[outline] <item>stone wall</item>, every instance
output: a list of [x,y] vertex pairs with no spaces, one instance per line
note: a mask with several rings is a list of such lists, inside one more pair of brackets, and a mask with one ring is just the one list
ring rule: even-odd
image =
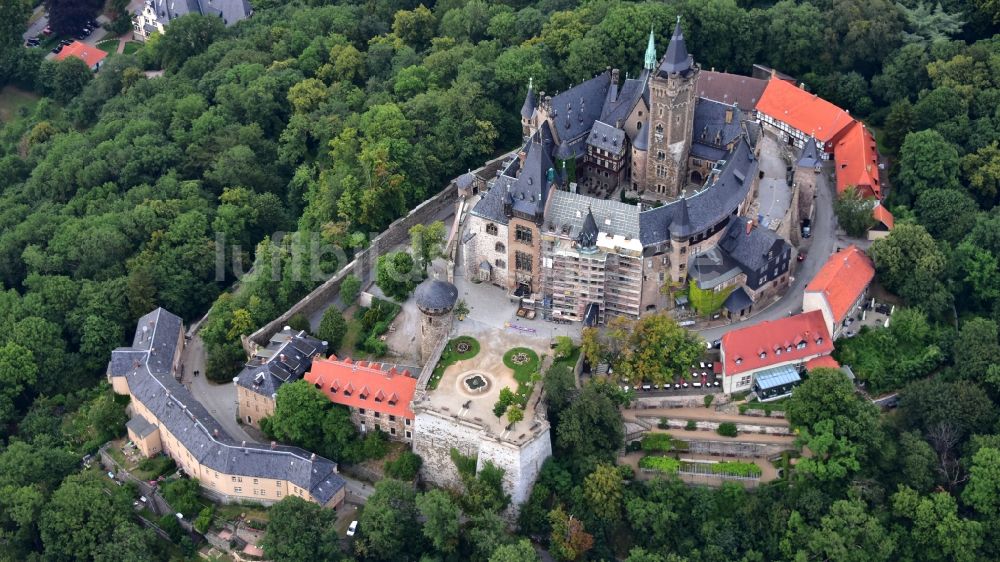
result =
[[451,457],[450,451],[453,447],[463,455],[477,457],[477,471],[488,461],[504,470],[504,491],[511,496],[511,508],[508,514],[515,514],[528,497],[543,463],[552,453],[550,431],[546,422],[525,441],[518,444],[488,435],[479,424],[440,412],[418,408],[416,415],[413,449],[423,460],[421,473],[424,480],[441,487],[454,488],[461,486],[461,479]]
[[[789,427],[784,425],[762,425],[743,423],[735,423],[739,432],[748,433],[753,433],[769,435],[791,435],[792,433]],[[695,425],[697,430],[715,431],[719,428],[720,422],[710,421],[696,421]],[[669,429],[685,429],[689,420],[683,419],[671,419],[667,418],[665,423]]]

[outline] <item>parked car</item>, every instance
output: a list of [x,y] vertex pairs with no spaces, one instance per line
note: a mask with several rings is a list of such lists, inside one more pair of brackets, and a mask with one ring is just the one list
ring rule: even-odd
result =
[[347,530],[346,534],[348,537],[352,537],[355,535],[358,523],[358,522],[359,521],[355,520],[350,523],[350,524]]
[[43,34],[47,36],[51,35],[52,33],[51,27],[47,25],[42,31],[42,35]]
[[798,256],[797,257],[797,261],[800,262],[804,261],[807,256],[807,253],[805,252],[799,252]]
[[64,46],[62,44],[58,44],[50,51],[54,54],[56,54],[60,53]]

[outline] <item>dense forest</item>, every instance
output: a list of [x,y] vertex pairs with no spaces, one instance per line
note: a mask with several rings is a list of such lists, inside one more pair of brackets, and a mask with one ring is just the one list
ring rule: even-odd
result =
[[[242,360],[237,342],[312,289],[327,274],[378,231],[464,171],[520,142],[518,109],[530,78],[539,90],[555,92],[611,66],[637,74],[650,26],[662,51],[679,14],[692,52],[703,67],[745,74],[758,62],[792,75],[876,129],[882,152],[891,157],[889,206],[898,220],[892,235],[870,248],[880,281],[907,305],[888,330],[862,332],[836,349],[870,392],[900,390],[899,409],[884,415],[834,372],[811,376],[788,405],[790,419],[818,455],[785,479],[757,490],[692,488],[668,479],[645,485],[612,464],[621,445],[620,395],[598,382],[576,391],[560,369],[546,375],[555,450],[517,524],[518,536],[534,538],[560,560],[626,558],[631,561],[990,560],[1000,559],[1000,210],[1000,6],[995,0],[832,0],[627,2],[599,0],[294,1],[258,0],[253,17],[228,29],[216,18],[184,16],[134,54],[112,56],[95,76],[80,61],[52,62],[20,44],[31,1],[0,2],[0,86],[12,85],[43,96],[0,127],[0,560],[148,560],[183,556],[134,524],[125,493],[104,493],[99,475],[79,471],[80,458],[124,430],[124,405],[101,384],[110,350],[129,341],[137,317],[160,304],[191,322],[213,309],[203,334],[216,369],[231,369]],[[466,494],[418,493],[392,479],[380,484],[361,521],[366,532],[355,553],[336,553],[329,538],[329,515],[291,502],[273,510],[268,554],[282,561],[354,556],[366,560],[529,560],[535,556],[528,542],[509,536],[496,513],[506,505],[493,472],[467,476]],[[347,249],[303,265],[304,248],[317,242]],[[237,292],[226,291],[254,263]]]

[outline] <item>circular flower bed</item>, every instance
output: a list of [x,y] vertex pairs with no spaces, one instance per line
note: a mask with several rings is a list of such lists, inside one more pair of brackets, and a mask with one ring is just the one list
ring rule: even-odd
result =
[[539,366],[539,358],[536,352],[528,348],[522,347],[518,347],[507,351],[503,357],[504,365],[513,370],[515,378],[521,386],[530,386],[532,376],[537,373]]
[[456,352],[460,354],[464,354],[468,352],[471,348],[471,344],[467,341],[463,341],[456,342],[455,347]]
[[515,354],[511,356],[511,360],[514,364],[519,365],[523,365],[529,362],[530,358],[527,353],[521,352]]

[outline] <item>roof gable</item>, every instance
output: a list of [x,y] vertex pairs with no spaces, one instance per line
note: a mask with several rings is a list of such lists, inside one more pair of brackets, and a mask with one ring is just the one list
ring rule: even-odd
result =
[[851,307],[867,289],[875,275],[874,265],[868,256],[856,246],[852,245],[847,248],[831,256],[804,290],[808,293],[821,293],[829,305],[834,317],[834,323],[839,323],[843,321]]
[[94,46],[88,45],[78,41],[74,41],[65,47],[54,57],[58,62],[72,56],[80,59],[84,61],[88,67],[93,68],[108,56],[106,52]]
[[722,336],[721,347],[724,359],[724,371],[726,376],[732,376],[749,371],[753,371],[783,363],[805,361],[814,357],[830,354],[834,348],[821,312],[817,310],[772,321],[766,321],[747,327],[731,331]]
[[810,135],[824,143],[831,141],[849,125],[854,121],[848,112],[817,96],[780,79],[770,79],[756,107],[758,112],[769,116],[775,120],[783,122],[806,135]]
[[349,358],[341,361],[332,355],[329,359],[318,359],[314,361],[311,370],[303,377],[318,388],[334,403],[356,408],[369,408],[377,411],[410,419],[414,417],[411,404],[416,388],[417,380],[409,375],[408,370],[398,371],[395,367],[385,368],[380,364],[369,364],[362,361],[352,362]]
[[834,146],[834,157],[836,165],[836,181],[838,194],[842,193],[852,186],[856,187],[863,197],[881,199],[881,188],[879,178],[877,146],[873,134],[860,122],[856,121],[847,130]]

